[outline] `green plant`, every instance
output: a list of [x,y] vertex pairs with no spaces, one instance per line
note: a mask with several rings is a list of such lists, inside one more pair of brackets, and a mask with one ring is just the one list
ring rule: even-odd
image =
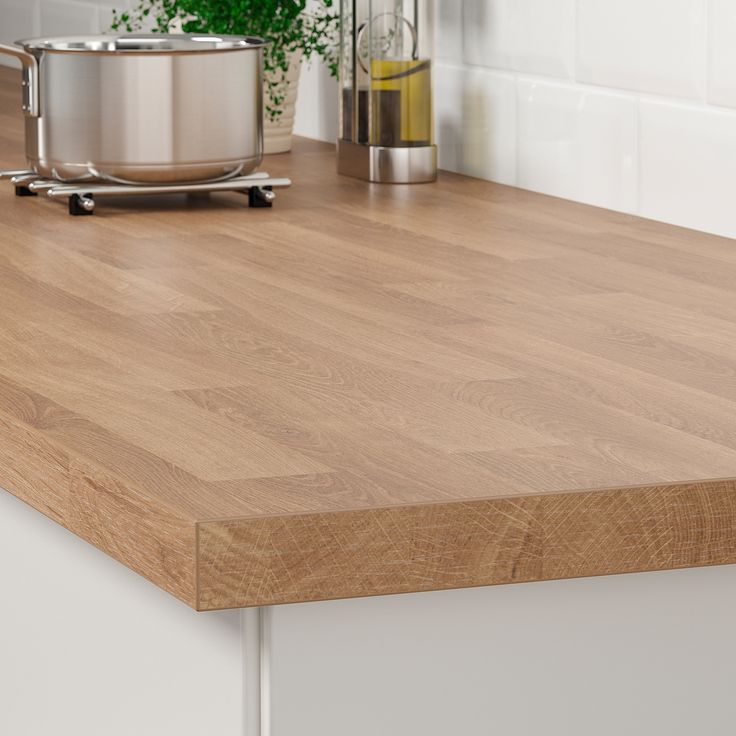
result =
[[148,27],[155,32],[168,32],[171,27],[180,23],[183,32],[261,36],[271,42],[264,54],[266,98],[265,105],[267,114],[271,120],[280,117],[287,90],[287,74],[292,53],[301,51],[306,59],[316,54],[325,59],[333,76],[337,76],[336,38],[339,16],[335,9],[336,0],[321,0],[307,4],[307,0],[140,0],[132,11],[114,12],[112,29],[133,32]]

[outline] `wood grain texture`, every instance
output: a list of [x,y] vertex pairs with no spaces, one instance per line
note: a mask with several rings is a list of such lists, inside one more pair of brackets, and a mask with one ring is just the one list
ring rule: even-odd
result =
[[[18,199],[7,185],[0,192],[0,485],[195,608],[209,609],[736,562],[736,361],[736,250],[732,241],[446,173],[436,185],[383,187],[335,176],[332,147],[301,140],[293,153],[266,161],[269,171],[295,179],[272,210],[248,210],[241,195],[104,200],[93,218],[69,218],[62,206],[44,198]],[[16,72],[0,69],[0,166],[22,167],[22,135]]]
[[736,562],[736,482],[716,482],[530,496],[321,514],[273,517],[241,521],[203,522],[199,527],[199,603],[207,608],[229,607],[234,596],[243,601],[260,600],[263,604],[452,588]]

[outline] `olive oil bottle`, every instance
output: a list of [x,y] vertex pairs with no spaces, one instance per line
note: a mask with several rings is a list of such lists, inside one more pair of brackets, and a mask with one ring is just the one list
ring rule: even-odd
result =
[[340,136],[338,140],[338,172],[376,182],[407,183],[434,181],[436,177],[437,153],[433,138],[432,66],[430,42],[433,35],[429,26],[429,0],[340,0],[341,24],[340,55]]

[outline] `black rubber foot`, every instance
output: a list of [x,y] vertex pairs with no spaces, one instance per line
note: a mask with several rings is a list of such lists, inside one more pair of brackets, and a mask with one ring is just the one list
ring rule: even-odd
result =
[[248,191],[248,197],[249,207],[254,208],[268,208],[273,207],[272,198],[265,194],[266,191],[270,192],[273,187],[267,186],[265,187],[251,187]]
[[26,186],[18,185],[20,186],[15,186],[15,195],[19,197],[37,196],[37,192],[32,191]]
[[[93,215],[93,210],[89,210],[82,206],[82,199],[79,195],[75,194],[69,197],[69,214],[73,216],[89,216]],[[91,195],[86,195],[87,198],[91,199]]]

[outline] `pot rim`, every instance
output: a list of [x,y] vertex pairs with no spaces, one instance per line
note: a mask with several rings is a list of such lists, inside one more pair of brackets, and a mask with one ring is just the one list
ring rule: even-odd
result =
[[83,35],[33,38],[20,40],[15,42],[29,52],[38,51],[48,53],[108,55],[167,55],[213,53],[259,49],[270,43],[256,36],[221,35],[217,34],[145,34],[131,33],[129,34]]

